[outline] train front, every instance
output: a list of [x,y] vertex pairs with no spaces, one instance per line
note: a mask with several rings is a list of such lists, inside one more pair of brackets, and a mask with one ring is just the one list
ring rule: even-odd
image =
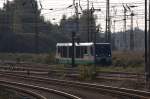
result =
[[95,54],[95,60],[96,64],[111,64],[112,62],[112,56],[111,51],[111,47],[110,43],[96,43],[95,46],[95,52],[96,56]]

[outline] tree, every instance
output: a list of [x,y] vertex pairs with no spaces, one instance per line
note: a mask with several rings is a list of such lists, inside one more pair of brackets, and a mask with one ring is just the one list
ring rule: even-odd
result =
[[17,33],[34,33],[35,31],[35,25],[36,21],[40,19],[40,11],[38,9],[37,2],[34,0],[15,0],[10,3],[6,5],[6,12],[10,12],[11,14],[12,19],[12,23],[13,31]]
[[[79,19],[79,22],[77,22],[75,15],[70,17],[71,18],[66,19],[66,16],[63,16],[60,22],[60,26],[62,34],[63,33],[65,33],[65,36],[69,36],[71,39],[71,32],[73,31],[77,31],[77,29],[76,25],[78,24],[79,26],[79,30],[77,34],[81,35],[80,36],[81,42],[87,42],[88,28],[89,30],[90,35],[89,33],[90,39],[90,41],[94,41],[94,35],[96,31],[96,19],[92,12],[90,10],[89,14],[90,12],[89,17],[89,19],[86,18],[88,18],[87,15],[87,10],[84,10]],[[89,20],[89,25],[87,24],[88,22]]]
[[[56,43],[61,42],[70,42],[71,40],[71,33],[72,31],[76,31],[76,27],[77,23],[75,15],[68,18],[67,19],[65,15],[63,15],[59,25],[55,24],[53,24],[49,21],[45,21],[43,16],[40,15],[40,11],[38,7],[37,2],[36,0],[12,0],[14,1],[7,2],[2,10],[0,10],[0,51],[5,52],[34,52],[35,37],[35,33],[38,31],[39,38],[38,36],[39,41],[39,52],[42,52],[55,51],[55,49]],[[87,28],[90,27],[91,34],[91,38],[93,38],[94,31],[96,30],[95,19],[93,14],[91,13],[89,20],[91,25],[87,27],[87,22],[86,18],[87,18],[86,12],[85,10],[79,19],[79,30],[78,34],[80,34],[81,40],[81,41],[86,42],[87,42],[86,36],[87,34]]]
[[3,9],[1,9],[0,12],[0,43],[1,47],[0,45],[0,51],[3,52],[7,52],[11,51],[14,52],[15,48],[13,46],[15,43],[15,34],[12,32],[11,27],[11,18],[10,18],[8,13],[5,13],[7,12]]
[[[94,34],[96,31],[96,21],[95,23],[96,19],[93,14],[92,11],[89,10],[89,12],[86,11],[88,10],[84,10],[79,20],[79,28],[80,26],[79,31],[81,36],[80,36],[82,41],[86,42],[88,39],[88,31],[89,33],[89,40],[92,41],[94,40]],[[88,14],[89,13],[89,18],[88,16],[87,12]]]

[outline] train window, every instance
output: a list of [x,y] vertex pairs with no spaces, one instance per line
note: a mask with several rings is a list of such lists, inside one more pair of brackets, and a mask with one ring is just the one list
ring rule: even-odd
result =
[[73,57],[72,56],[72,46],[69,46],[69,58]]
[[61,45],[60,50],[61,57],[63,57],[63,47]]
[[99,45],[101,44],[98,45],[97,43],[96,48],[96,55],[99,56],[111,56],[111,50],[110,45],[105,45],[103,44]]
[[84,51],[84,47],[82,45],[80,48],[80,57],[83,58]]
[[81,57],[80,53],[81,55],[81,50],[80,46],[76,46],[76,58],[80,58]]
[[84,50],[84,54],[88,54],[87,51],[87,47],[85,45]]
[[94,54],[94,50],[93,52],[94,49],[91,45],[90,50],[92,57]]
[[62,50],[63,54],[62,56],[65,57],[67,57],[67,47],[65,46],[62,47],[63,51]]
[[58,53],[61,53],[61,49],[59,45],[57,48],[58,49]]

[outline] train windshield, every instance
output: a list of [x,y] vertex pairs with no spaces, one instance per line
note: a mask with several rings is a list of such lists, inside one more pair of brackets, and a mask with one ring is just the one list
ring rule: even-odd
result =
[[111,56],[111,49],[110,44],[96,44],[95,49],[96,47],[95,52],[96,50],[96,56]]

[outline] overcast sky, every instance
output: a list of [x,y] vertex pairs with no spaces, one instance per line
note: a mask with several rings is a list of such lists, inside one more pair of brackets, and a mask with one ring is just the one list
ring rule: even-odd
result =
[[[116,15],[118,15],[119,16],[111,19],[114,20],[122,20],[123,18],[123,3],[128,3],[128,6],[132,5],[139,6],[133,9],[132,9],[136,15],[135,14],[134,21],[134,27],[138,27],[143,28],[144,26],[144,0],[110,0],[111,12],[111,16],[115,15],[114,11],[115,12],[116,10]],[[75,12],[73,6],[72,8],[64,9],[69,6],[73,4],[73,0],[43,0],[43,4],[42,2],[44,8],[51,8],[55,9],[52,11],[48,11],[46,10],[42,12],[47,19],[50,20],[51,20],[56,23],[59,22],[59,21],[62,16],[62,14],[69,16],[73,15],[74,13]],[[101,24],[104,31],[105,27],[105,18],[106,4],[106,0],[90,0],[90,5],[91,7],[93,2],[93,4],[95,9],[101,9],[101,11],[99,12],[95,12],[95,16],[96,14],[98,17],[97,24]],[[120,21],[116,22],[116,31],[119,30],[123,30],[123,21]],[[88,8],[87,7],[87,0],[81,0],[81,7],[84,9]],[[131,28],[130,27],[130,17],[128,17],[127,25],[127,29]],[[113,21],[112,23],[112,31],[113,29]],[[76,0],[77,3],[80,0]],[[128,15],[130,15],[130,12],[128,12]],[[56,18],[55,19],[57,20],[52,20],[52,19]],[[81,11],[80,8],[79,11]]]
[[[69,8],[66,8],[69,6],[73,4],[73,0],[36,0],[42,2],[43,9],[41,14],[48,20],[51,20],[51,22],[56,23],[58,23],[61,18],[63,14],[67,15],[68,17],[74,14],[74,12],[75,12],[73,7]],[[111,12],[111,16],[117,15],[117,17],[112,17],[112,20],[122,20],[123,18],[123,3],[128,3],[129,7],[131,5],[139,6],[135,8],[131,10],[133,10],[135,14],[134,21],[134,26],[138,26],[143,28],[144,26],[144,0],[110,0]],[[95,12],[95,16],[96,14],[98,18],[97,23],[98,24],[102,24],[102,28],[104,28],[105,24],[105,10],[106,0],[90,0],[90,5],[91,7],[93,2],[93,4],[95,9],[101,9],[101,11],[97,12]],[[119,25],[124,23],[122,21],[118,21],[116,24],[116,30],[121,30],[123,29],[123,25]],[[81,0],[81,5],[82,9],[86,9],[87,5],[87,0]],[[128,28],[130,25],[130,17],[128,17],[127,26]],[[3,1],[6,1],[4,0],[0,0],[0,6],[2,6],[3,5]],[[80,0],[76,0],[77,3]],[[54,9],[52,10],[47,10],[49,9]],[[78,10],[81,12],[81,9]],[[112,21],[112,25],[113,27],[113,23]],[[130,14],[130,12],[127,13]],[[116,14],[115,12],[116,10]]]

